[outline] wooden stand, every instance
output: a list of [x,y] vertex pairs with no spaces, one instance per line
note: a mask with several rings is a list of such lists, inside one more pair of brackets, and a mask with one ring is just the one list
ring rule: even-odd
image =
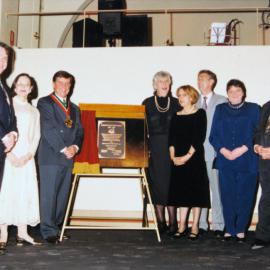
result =
[[[161,240],[157,224],[157,220],[154,207],[152,201],[148,184],[144,168],[140,168],[140,174],[118,174],[114,173],[88,174],[75,174],[70,195],[69,198],[63,225],[61,231],[60,237],[60,241],[62,241],[64,233],[66,229],[118,229],[141,230],[152,230],[156,231],[158,242],[161,242]],[[141,183],[141,188],[143,204],[142,223],[142,227],[138,227],[132,226],[129,227],[125,226],[108,226],[104,225],[98,226],[85,226],[73,225],[75,226],[69,225],[70,221],[73,217],[71,215],[73,208],[74,203],[76,198],[78,185],[80,180],[83,176],[89,178],[93,177],[98,178],[139,178]],[[154,226],[150,228],[147,213],[147,204],[149,204],[154,223]]]
[[[152,230],[156,231],[157,238],[159,242],[161,241],[158,229],[156,216],[150,193],[145,171],[148,166],[148,152],[146,140],[146,126],[145,107],[141,105],[97,104],[80,104],[82,115],[86,111],[95,111],[97,126],[99,122],[105,122],[108,127],[114,122],[114,128],[125,122],[124,126],[125,128],[123,134],[115,129],[104,130],[100,132],[100,138],[98,133],[99,157],[99,163],[101,168],[116,168],[120,169],[124,168],[135,169],[139,169],[139,173],[130,174],[124,173],[107,173],[93,174],[87,171],[84,173],[77,172],[74,178],[71,191],[68,202],[63,225],[60,236],[60,241],[62,241],[65,229],[119,229],[142,230]],[[127,226],[104,224],[106,218],[100,219],[100,225],[91,226],[91,225],[82,226],[78,225],[70,225],[70,220],[78,217],[71,216],[77,192],[79,182],[82,177],[87,178],[120,178],[140,179],[142,199],[143,200],[142,223],[142,227],[131,226]],[[115,142],[116,147],[115,152],[105,158],[103,150],[107,151],[111,149],[112,141],[106,149],[106,140],[102,143],[103,137],[108,138],[112,134],[119,135],[125,138],[124,143],[120,144],[120,140]],[[147,204],[149,204],[154,223],[154,225],[149,226],[147,211]],[[120,150],[124,152],[123,157],[114,157]],[[88,217],[80,217],[81,220],[92,220]],[[118,143],[123,146],[118,149]],[[118,219],[116,217],[114,221]]]

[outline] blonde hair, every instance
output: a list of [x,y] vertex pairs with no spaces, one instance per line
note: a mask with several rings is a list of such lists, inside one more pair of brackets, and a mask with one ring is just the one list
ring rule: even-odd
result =
[[192,105],[193,104],[194,104],[198,101],[199,97],[199,93],[195,88],[190,85],[184,85],[177,88],[176,92],[176,96],[179,97],[179,93],[181,89],[182,90],[190,97]]
[[157,81],[161,78],[165,78],[168,79],[168,80],[171,86],[172,82],[172,77],[170,73],[166,71],[160,71],[156,73],[153,78],[153,86],[155,90],[155,85]]

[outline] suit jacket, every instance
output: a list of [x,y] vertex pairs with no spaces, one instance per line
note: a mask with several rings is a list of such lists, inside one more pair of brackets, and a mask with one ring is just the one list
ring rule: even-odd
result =
[[257,144],[269,147],[268,145],[264,145],[264,138],[265,130],[268,119],[270,115],[270,101],[263,105],[261,112],[260,120],[257,127],[254,137],[254,143]]
[[40,112],[41,130],[41,138],[39,147],[38,152],[38,161],[39,165],[60,165],[68,167],[73,167],[73,160],[68,160],[65,156],[61,151],[62,149],[71,145],[76,145],[81,148],[83,137],[83,130],[80,117],[80,110],[75,104],[71,103],[70,117],[73,122],[71,128],[67,127],[65,124],[66,115],[50,96],[47,96],[39,99],[37,107]]
[[12,101],[10,97],[8,97],[9,99],[10,104],[8,104],[6,95],[3,88],[2,87],[0,83],[0,157],[5,154],[4,153],[5,147],[3,143],[2,144],[2,140],[9,132],[13,131],[17,132],[16,123],[16,119],[14,111],[12,104]]
[[[213,92],[213,94],[207,107],[206,113],[207,117],[207,126],[206,139],[204,143],[205,156],[205,160],[209,162],[212,162],[216,154],[215,155],[215,151],[212,145],[210,144],[209,139],[212,123],[215,110],[216,106],[227,101],[227,98],[221,95],[219,95]],[[202,106],[202,95],[200,95],[199,99],[196,104],[198,108],[201,108]]]
[[[261,112],[260,118],[254,137],[254,144],[258,144],[263,146],[265,147],[269,147],[270,145],[270,140],[269,135],[267,136],[265,136],[265,131],[269,116],[270,116],[270,101],[269,101],[263,105]],[[270,167],[270,160],[268,159],[266,159],[264,160],[259,157],[259,166],[260,164],[259,170],[265,170],[269,171]]]

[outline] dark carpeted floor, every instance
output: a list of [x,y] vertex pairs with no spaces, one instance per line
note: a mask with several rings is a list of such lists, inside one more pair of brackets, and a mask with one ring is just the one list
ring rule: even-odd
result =
[[[0,269],[18,269],[22,270],[41,269],[48,269],[52,270],[57,269],[94,269],[98,270],[109,269],[127,270],[130,269],[179,269],[183,270],[188,269],[242,269],[246,270],[255,269],[270,269],[270,248],[254,251],[249,249],[254,237],[254,232],[249,232],[247,242],[240,244],[235,242],[225,243],[215,239],[211,232],[196,241],[191,241],[186,239],[174,240],[164,237],[162,243],[158,243],[154,231],[148,231],[106,230],[71,230],[67,231],[71,238],[58,245],[42,244],[44,245],[36,247],[30,246],[17,247],[15,244],[15,230],[11,228],[7,254],[0,256]],[[36,228],[31,230],[31,234],[38,238],[39,236],[38,229]]]

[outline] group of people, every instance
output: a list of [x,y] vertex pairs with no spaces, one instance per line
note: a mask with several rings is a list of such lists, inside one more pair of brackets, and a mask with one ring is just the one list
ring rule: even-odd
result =
[[[30,75],[22,73],[15,78],[10,92],[5,84],[5,78],[11,52],[11,48],[4,43],[0,42],[0,162],[0,254],[5,254],[8,237],[8,225],[14,225],[18,227],[16,241],[17,245],[21,246],[25,244],[40,245],[41,243],[35,240],[28,234],[27,225],[35,226],[40,223],[41,234],[44,240],[50,243],[57,244],[59,240],[59,232],[64,216],[70,188],[73,163],[73,159],[81,147],[83,138],[83,129],[81,124],[79,108],[69,100],[75,81],[73,75],[65,71],[59,71],[54,74],[52,81],[53,90],[50,95],[39,99],[37,108],[31,105],[31,101],[37,93],[36,83]],[[38,188],[37,171],[34,158],[37,151],[40,188]]]
[[[262,194],[259,206],[259,219],[256,231],[256,238],[251,249],[262,248],[270,244],[270,197],[268,193],[270,188],[270,102],[266,103],[261,110],[259,105],[246,101],[246,88],[244,83],[237,79],[229,80],[226,87],[227,97],[216,94],[214,90],[217,83],[217,77],[215,73],[209,70],[201,70],[198,74],[197,79],[199,92],[190,85],[184,85],[179,87],[176,92],[177,99],[172,96],[171,90],[172,78],[169,72],[161,71],[154,75],[153,82],[154,94],[142,102],[146,107],[147,122],[150,154],[148,176],[160,233],[167,233],[170,237],[177,239],[186,237],[191,240],[197,240],[201,234],[207,233],[210,228],[208,221],[208,210],[212,206],[212,229],[216,237],[224,241],[235,240],[240,243],[246,242],[246,233],[252,212],[256,192],[258,175],[262,190]],[[187,217],[191,209],[193,216],[192,225],[189,231]],[[179,225],[177,219],[177,208],[179,208]],[[166,219],[166,208],[168,213],[168,225]],[[210,192],[212,199],[210,203]]]
[[[256,240],[251,248],[255,249],[267,246],[270,242],[270,102],[266,103],[261,110],[259,105],[246,101],[246,88],[243,82],[237,79],[230,80],[227,84],[227,98],[214,92],[217,81],[216,74],[209,70],[201,70],[198,74],[198,91],[190,85],[180,86],[176,92],[177,99],[171,94],[172,78],[168,72],[162,71],[155,73],[153,80],[154,94],[143,102],[146,112],[150,159],[148,173],[150,186],[157,217],[159,230],[176,239],[187,237],[191,240],[197,240],[201,234],[209,231],[208,210],[212,208],[212,228],[216,237],[226,241],[234,239],[244,243],[256,192],[258,171],[262,192],[259,208],[259,220],[256,230]],[[5,254],[8,237],[8,225],[14,225],[18,227],[16,242],[18,246],[27,243],[34,245],[41,244],[28,234],[27,225],[35,226],[40,223],[41,234],[45,241],[56,244],[59,240],[59,232],[63,219],[71,183],[73,159],[80,149],[83,141],[83,132],[79,108],[69,100],[75,83],[73,75],[65,71],[57,71],[52,78],[52,93],[38,100],[37,108],[31,105],[31,101],[37,94],[36,82],[29,74],[21,73],[16,77],[9,92],[5,81],[11,48],[0,41],[0,253]],[[191,209],[193,216],[192,228],[188,230],[188,214]],[[37,155],[40,184],[38,186],[35,159],[36,151]],[[169,217],[168,225],[166,219],[166,209]],[[180,219],[178,223],[177,214],[178,207]]]

